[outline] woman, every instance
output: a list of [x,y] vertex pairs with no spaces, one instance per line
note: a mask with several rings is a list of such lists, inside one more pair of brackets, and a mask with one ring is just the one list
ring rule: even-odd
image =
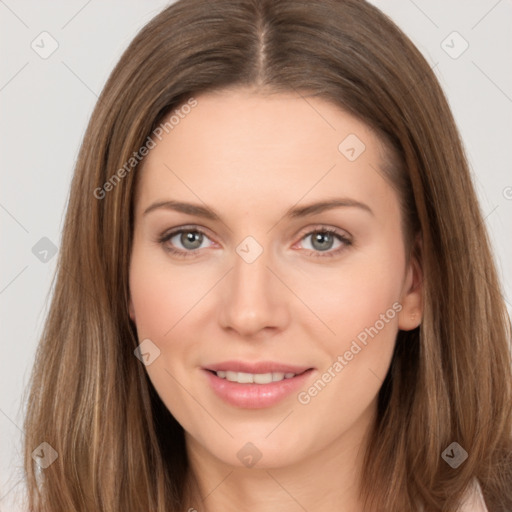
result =
[[[373,511],[512,510],[510,326],[483,221],[456,127],[441,88],[425,60],[403,33],[377,9],[363,1],[181,1],[161,12],[134,39],[109,78],[88,127],[76,167],[64,230],[54,297],[37,356],[26,420],[26,467],[31,510],[267,510],[321,510]],[[56,451],[50,464],[37,464],[38,456],[46,460],[49,449]]]

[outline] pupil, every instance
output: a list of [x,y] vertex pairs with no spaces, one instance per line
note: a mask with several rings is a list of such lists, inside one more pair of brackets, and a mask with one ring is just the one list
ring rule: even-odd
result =
[[[333,237],[330,234],[326,233],[317,233],[314,239],[313,246],[316,242],[320,242],[320,243],[328,241],[332,242],[332,240],[329,240]],[[320,245],[319,249],[322,250],[329,249],[331,244],[327,243],[327,246],[323,245],[324,246]]]
[[[182,242],[185,247],[188,247],[186,243],[191,243],[193,246],[188,248],[196,248],[200,246],[201,244],[201,239],[200,241],[201,234],[196,232],[188,232],[183,234],[182,235]],[[199,244],[195,244],[198,246],[197,247],[193,245],[195,241],[196,243],[199,239]],[[183,235],[185,235],[184,239]]]

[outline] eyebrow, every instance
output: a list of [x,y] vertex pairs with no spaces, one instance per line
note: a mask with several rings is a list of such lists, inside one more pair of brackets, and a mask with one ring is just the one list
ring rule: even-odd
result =
[[[288,209],[284,214],[284,218],[294,219],[316,214],[332,209],[342,207],[355,207],[374,215],[374,213],[368,205],[359,201],[349,198],[335,198],[308,204],[300,207],[294,206]],[[142,212],[144,216],[153,211],[160,209],[171,210],[195,216],[202,217],[214,221],[221,221],[220,215],[211,208],[197,204],[189,203],[173,200],[167,200],[165,201],[159,201],[152,204]]]

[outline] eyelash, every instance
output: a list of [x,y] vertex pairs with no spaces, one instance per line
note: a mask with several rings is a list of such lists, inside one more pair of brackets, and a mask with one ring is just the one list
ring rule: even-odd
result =
[[[166,243],[173,237],[182,233],[199,233],[209,238],[205,232],[195,227],[183,227],[163,234],[156,240],[159,244],[163,245],[166,251],[178,257],[183,258],[195,257],[199,249],[184,251],[170,247]],[[346,237],[342,235],[335,229],[326,227],[320,227],[305,234],[301,239],[302,240],[312,235],[320,233],[323,234],[329,234],[334,236],[344,244],[336,250],[328,251],[315,251],[307,250],[308,254],[314,257],[333,257],[337,255],[348,247],[352,245],[352,241]]]

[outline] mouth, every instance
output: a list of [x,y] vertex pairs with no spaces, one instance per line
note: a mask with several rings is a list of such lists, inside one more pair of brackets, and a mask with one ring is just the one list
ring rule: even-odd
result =
[[270,407],[279,403],[295,391],[306,385],[309,378],[314,372],[316,368],[295,366],[266,362],[251,364],[233,361],[215,365],[211,365],[207,368],[201,368],[206,376],[208,384],[218,397],[232,406],[248,409],[258,409]]
[[204,369],[216,372],[226,372],[226,377],[228,372],[235,373],[245,373],[253,375],[261,375],[271,373],[283,373],[284,375],[291,374],[298,375],[311,368],[308,366],[302,366],[290,364],[271,361],[248,362],[233,360],[212,364],[204,367]]
[[217,371],[211,370],[207,370],[215,375],[219,378],[227,380],[231,382],[236,382],[240,384],[268,384],[274,382],[279,382],[287,379],[291,379],[312,369],[307,369],[300,373],[288,372],[249,373],[247,372],[225,371],[221,370]]

